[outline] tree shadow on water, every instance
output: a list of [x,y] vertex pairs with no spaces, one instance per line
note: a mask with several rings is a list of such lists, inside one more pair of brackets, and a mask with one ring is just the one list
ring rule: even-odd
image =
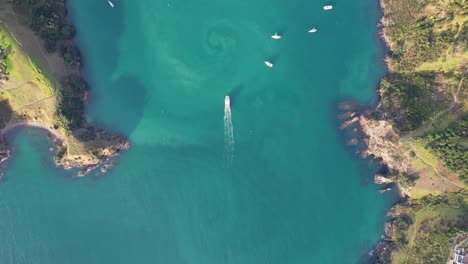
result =
[[[111,84],[109,93],[105,96],[98,98],[99,103],[92,108],[97,114],[97,124],[102,123],[114,130],[127,136],[131,134],[138,125],[142,117],[146,103],[147,93],[143,83],[134,77],[124,76]],[[105,110],[101,108],[105,106]]]

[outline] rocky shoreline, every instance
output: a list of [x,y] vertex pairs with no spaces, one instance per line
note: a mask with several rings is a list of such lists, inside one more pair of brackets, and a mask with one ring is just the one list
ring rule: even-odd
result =
[[[0,132],[0,163],[6,161],[10,155],[9,143],[4,135],[20,127],[33,127],[46,130],[55,146],[55,155],[54,160],[56,164],[68,170],[74,168],[82,168],[77,176],[82,176],[99,167],[106,167],[101,171],[106,172],[111,159],[119,154],[121,150],[128,149],[130,145],[126,137],[101,129],[95,128],[89,125],[84,118],[84,107],[89,91],[88,85],[82,76],[82,55],[73,40],[75,28],[69,23],[67,7],[65,1],[35,1],[34,3],[17,1],[0,0],[0,15],[7,30],[13,33],[14,38],[22,51],[37,60],[40,66],[53,76],[54,80],[49,80],[53,88],[57,104],[55,108],[42,119],[37,117],[37,113],[13,113]],[[30,11],[34,9],[54,13],[53,20],[46,25],[38,24],[44,22],[35,19]],[[47,38],[48,34],[40,34],[50,29],[50,27],[57,27],[62,35],[53,37],[55,42],[51,43]],[[28,25],[25,21],[30,21]]]
[[[379,97],[374,109],[367,108],[363,110],[359,110],[357,104],[353,102],[343,102],[338,107],[340,111],[346,111],[338,116],[341,121],[340,129],[343,130],[351,128],[348,134],[353,135],[353,138],[348,140],[348,145],[361,145],[356,154],[360,155],[364,158],[372,157],[380,163],[384,167],[390,167],[396,170],[407,171],[409,167],[408,163],[395,161],[389,154],[388,149],[392,149],[393,154],[397,153],[401,154],[400,150],[401,144],[397,141],[390,145],[386,146],[383,142],[379,142],[379,138],[394,138],[395,140],[399,138],[398,132],[386,121],[376,121],[369,118],[372,114],[379,110],[381,97],[380,82],[376,91]],[[391,219],[384,223],[384,233],[373,249],[368,252],[369,259],[375,264],[391,263],[391,254],[396,248],[393,241],[394,226],[393,221],[398,215],[397,209],[399,205],[405,202],[409,197],[405,189],[394,180],[389,178],[387,173],[383,174],[376,174],[374,177],[374,184],[385,186],[379,189],[380,194],[396,188],[399,195],[397,202],[386,214]],[[384,0],[379,0],[380,9],[382,13],[382,17],[376,25],[378,29],[378,34],[385,51],[383,58],[387,73],[380,79],[382,80],[392,71],[392,67],[386,57],[391,53],[391,42],[385,30],[388,23],[385,17],[385,4]]]
[[[380,151],[383,150],[388,150],[388,146],[383,146],[378,139],[385,135],[385,137],[390,137],[397,139],[399,136],[391,125],[382,120],[378,122],[377,130],[369,125],[370,120],[365,117],[367,115],[363,114],[359,116],[359,125],[365,136],[364,141],[367,147],[363,154],[363,158],[371,155],[382,160],[382,164],[386,166],[390,166],[397,170],[407,170],[409,165],[404,162],[403,163],[397,162],[393,159],[389,158],[388,151]],[[386,213],[390,220],[384,223],[384,233],[375,247],[368,253],[372,258],[374,264],[392,263],[392,253],[396,248],[393,239],[394,226],[393,221],[398,215],[397,210],[397,206],[410,198],[400,184],[382,174],[376,174],[374,180],[375,184],[386,185],[392,184],[398,189],[399,199],[397,203]],[[377,25],[378,29],[378,34],[384,45],[386,50],[386,56],[390,55],[392,48],[392,44],[385,30],[388,23],[385,16],[386,12],[385,0],[379,0],[380,9],[382,13],[382,17]],[[385,56],[384,61],[387,68],[387,74],[393,70],[391,65]],[[395,142],[391,147],[393,150],[400,148],[401,144]],[[380,82],[377,92],[381,98]],[[374,111],[378,110],[380,106],[380,102],[379,103]]]
[[[464,184],[458,178],[457,174],[445,168],[444,163],[433,158],[428,158],[429,151],[424,148],[424,141],[420,138],[423,133],[412,133],[421,126],[427,131],[430,125],[425,125],[431,113],[435,119],[438,115],[428,111],[426,117],[421,114],[427,108],[418,108],[425,100],[430,101],[429,109],[439,106],[443,107],[442,92],[435,79],[430,79],[427,74],[421,78],[417,73],[406,73],[404,67],[415,68],[413,64],[429,63],[438,58],[427,55],[423,51],[416,49],[409,56],[405,52],[405,43],[392,43],[389,36],[400,41],[402,28],[418,25],[418,20],[426,17],[411,17],[421,12],[416,12],[418,6],[406,6],[406,2],[379,0],[381,11],[383,15],[377,24],[379,36],[386,48],[384,59],[388,71],[382,79],[377,90],[379,96],[378,105],[373,109],[360,110],[358,106],[351,102],[342,103],[339,108],[342,112],[339,116],[341,124],[340,129],[347,131],[352,138],[348,140],[348,145],[360,147],[355,151],[364,158],[374,158],[385,168],[383,173],[375,175],[374,180],[375,184],[381,185],[379,192],[385,192],[395,187],[399,195],[398,201],[387,213],[389,220],[384,225],[384,234],[369,255],[373,263],[395,263],[394,254],[401,254],[402,245],[408,245],[405,237],[401,237],[412,223],[413,219],[407,215],[414,214],[415,207],[420,210],[422,204],[437,200],[433,194],[446,195],[464,193]],[[420,89],[420,94],[415,94],[413,89],[419,85],[426,87],[435,87],[427,94],[423,94],[424,88]],[[454,97],[452,105],[446,111],[452,110],[455,104],[460,103],[458,97]],[[403,88],[414,92],[406,95],[409,100],[405,101],[405,94],[401,95]],[[451,220],[440,220],[438,228],[449,222]],[[433,5],[423,10],[427,12],[435,9]],[[436,202],[444,201],[452,199],[446,196]],[[411,241],[415,241],[416,229],[412,234]],[[404,97],[400,102],[394,98],[399,96]],[[411,99],[416,98],[417,102],[413,105]],[[409,20],[402,23],[401,17]],[[402,12],[402,8],[413,9]],[[442,11],[447,7],[441,4]],[[435,121],[427,122],[432,125]],[[462,78],[459,86],[464,82]],[[408,117],[407,113],[414,114]],[[413,55],[418,52],[417,56]]]
[[[63,152],[66,147],[63,136],[43,125],[31,122],[21,122],[6,126],[0,130],[0,164],[2,164],[10,158],[11,152],[7,136],[14,132],[16,130],[22,128],[34,128],[43,130],[47,132],[49,138],[53,144],[54,156],[54,162],[57,167],[62,167],[66,170],[70,170],[74,168],[82,168],[77,174],[78,177],[86,176],[85,175],[99,167],[101,167],[101,172],[104,173],[111,167],[110,163],[114,157],[118,156],[121,150],[129,149],[130,145],[127,139],[116,135],[114,135],[112,139],[114,151],[105,151],[94,159],[89,160],[78,158],[66,160],[58,158],[61,152]],[[107,133],[107,132],[101,129],[101,133]]]
[[[353,102],[343,102],[338,107],[340,112],[342,111],[338,118],[340,121],[340,130],[345,131],[348,138],[347,140],[347,145],[357,150],[355,153],[363,158],[371,158],[375,160],[383,167],[387,167],[388,166],[380,156],[373,151],[372,136],[368,134],[367,120],[366,116],[370,115],[375,110],[365,109],[359,109],[359,106]],[[391,252],[394,248],[392,241],[392,232],[393,228],[392,219],[384,224],[384,233],[377,244],[368,253],[368,258],[374,263],[389,263]],[[396,206],[407,197],[401,191],[401,187],[396,182],[388,177],[387,173],[379,173],[374,175],[374,183],[381,186],[378,191],[381,193],[398,189],[399,199],[396,205],[387,211],[387,217],[393,218],[396,216],[395,211]]]

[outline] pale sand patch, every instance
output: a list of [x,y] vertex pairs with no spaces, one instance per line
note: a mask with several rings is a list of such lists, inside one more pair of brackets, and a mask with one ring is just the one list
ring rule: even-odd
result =
[[33,122],[17,122],[19,123],[10,124],[6,126],[2,129],[0,131],[0,135],[3,136],[10,132],[12,130],[21,127],[30,127],[37,128],[45,130],[53,136],[53,137],[63,141],[63,136],[57,133],[57,132],[42,124]]

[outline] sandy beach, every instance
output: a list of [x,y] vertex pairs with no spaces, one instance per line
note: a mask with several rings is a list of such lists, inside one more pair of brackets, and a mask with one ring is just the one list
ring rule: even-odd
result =
[[45,130],[55,138],[57,138],[63,141],[63,137],[55,131],[52,130],[48,127],[44,125],[39,123],[27,122],[17,122],[19,123],[10,124],[0,130],[0,136],[4,136],[10,132],[15,129],[24,127],[31,128],[36,128],[40,129]]

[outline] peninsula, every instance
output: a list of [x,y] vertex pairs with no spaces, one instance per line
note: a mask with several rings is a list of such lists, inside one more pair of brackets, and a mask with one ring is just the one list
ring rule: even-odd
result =
[[445,263],[452,257],[451,244],[459,238],[467,236],[468,220],[468,198],[466,189],[468,178],[468,127],[467,82],[466,78],[468,71],[468,3],[464,0],[381,0],[381,5],[384,15],[380,23],[382,37],[388,46],[389,52],[385,59],[388,67],[388,74],[381,80],[379,90],[381,100],[376,109],[357,117],[355,113],[349,113],[345,115],[348,119],[344,124],[359,123],[364,135],[363,141],[367,147],[363,155],[379,158],[387,169],[385,174],[376,176],[376,182],[383,184],[395,183],[401,191],[401,200],[390,212],[391,220],[386,224],[385,235],[378,246],[371,254],[375,256],[375,263]]
[[74,26],[68,23],[65,0],[15,1],[0,0],[0,101],[1,161],[7,159],[9,155],[8,145],[4,136],[8,131],[19,126],[39,127],[48,131],[54,140],[56,148],[55,159],[56,163],[67,169],[74,167],[82,168],[79,175],[83,175],[118,154],[120,150],[128,148],[128,143],[125,138],[102,129],[98,129],[88,124],[84,118],[84,103],[88,97],[89,87],[82,77],[80,72],[81,62],[80,51],[72,42],[75,32]]

